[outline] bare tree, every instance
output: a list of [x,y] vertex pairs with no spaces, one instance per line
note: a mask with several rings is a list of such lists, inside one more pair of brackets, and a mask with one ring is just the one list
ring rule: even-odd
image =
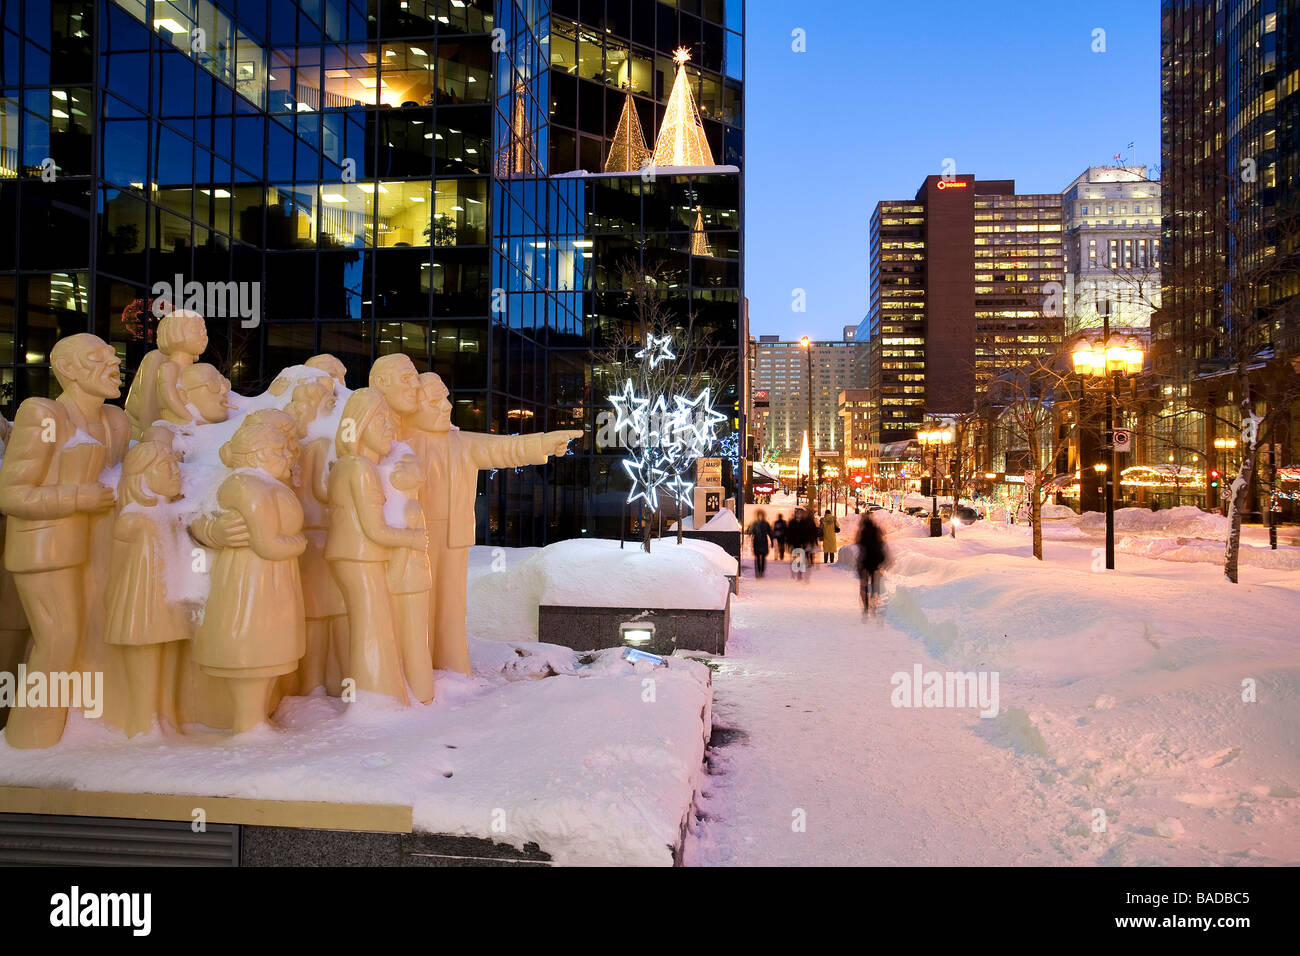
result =
[[[1059,464],[1081,427],[1096,424],[1083,399],[1083,384],[1071,369],[1065,347],[1058,345],[1005,372],[989,383],[986,395],[996,443],[1001,445],[1004,453],[1021,453],[1026,479],[1026,493],[1032,529],[1032,549],[1035,558],[1042,560],[1042,509],[1053,493],[1051,482],[1060,472]],[[1013,459],[1009,454],[1005,469],[1011,472]]]
[[[679,317],[667,304],[668,294],[679,285],[680,277],[664,270],[646,270],[634,260],[624,260],[617,269],[617,281],[626,294],[626,318],[604,334],[605,346],[591,354],[604,393],[615,394],[629,380],[636,395],[650,399],[646,427],[638,433],[626,428],[616,436],[620,447],[645,447],[645,442],[657,440],[664,425],[660,419],[665,409],[654,410],[659,398],[670,404],[677,395],[697,395],[706,388],[716,389],[733,377],[737,365],[733,351],[720,347],[706,331],[697,327],[693,311]],[[674,497],[670,514],[665,499],[659,498],[657,508],[642,500],[642,547],[649,552],[654,517],[677,518],[677,542],[682,542],[682,521],[685,511]],[[667,350],[654,355],[637,356],[655,341],[667,342]]]

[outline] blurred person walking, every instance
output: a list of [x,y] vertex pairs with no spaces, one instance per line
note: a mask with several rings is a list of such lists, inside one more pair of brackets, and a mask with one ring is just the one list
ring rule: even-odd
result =
[[778,559],[780,561],[784,561],[785,557],[787,524],[782,515],[778,514],[777,518],[772,525],[772,539],[776,546]]
[[755,564],[755,577],[760,578],[764,577],[766,560],[770,543],[773,539],[773,530],[766,520],[765,512],[757,509],[755,519],[749,527],[747,532],[751,538]]
[[887,562],[887,556],[882,532],[871,516],[867,515],[859,523],[859,530],[857,542],[857,570],[860,582],[860,592],[864,613],[879,607],[881,593],[881,570]]
[[835,563],[838,547],[837,533],[840,531],[840,527],[832,512],[828,508],[820,521],[820,533],[822,541],[823,563]]

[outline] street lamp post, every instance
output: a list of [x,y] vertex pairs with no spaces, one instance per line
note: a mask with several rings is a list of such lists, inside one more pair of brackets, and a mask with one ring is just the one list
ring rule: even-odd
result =
[[940,449],[954,438],[952,430],[936,429],[918,431],[918,440],[923,447],[931,450],[931,479],[932,505],[930,519],[930,537],[942,537],[942,523],[937,504],[937,466]]
[[[1134,377],[1143,369],[1145,355],[1141,345],[1133,338],[1123,342],[1110,335],[1109,312],[1104,312],[1103,317],[1102,341],[1096,344],[1081,340],[1073,352],[1073,364],[1085,387],[1089,377],[1102,381],[1106,388],[1105,428],[1103,449],[1109,452],[1109,461],[1104,463],[1104,493],[1106,524],[1105,565],[1107,570],[1114,570],[1114,490],[1117,473],[1116,454],[1114,444],[1114,406],[1118,398],[1119,380],[1122,376]],[[1102,463],[1098,463],[1097,470],[1102,470]]]

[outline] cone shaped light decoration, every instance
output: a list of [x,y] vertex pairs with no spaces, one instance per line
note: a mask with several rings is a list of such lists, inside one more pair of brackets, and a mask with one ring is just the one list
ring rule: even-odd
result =
[[626,96],[623,108],[604,168],[604,172],[638,172],[651,157],[652,152],[646,144],[638,113],[629,91]]
[[670,97],[654,149],[652,163],[655,167],[682,166],[715,166],[685,69],[690,54],[688,48],[678,48],[675,53],[677,69]]
[[803,435],[802,445],[798,467],[798,474],[806,476],[810,475],[811,471],[810,464],[810,451],[809,446],[808,433],[805,431]]
[[691,255],[701,257],[712,257],[704,229],[701,207],[697,206],[696,217],[692,232],[691,249]]

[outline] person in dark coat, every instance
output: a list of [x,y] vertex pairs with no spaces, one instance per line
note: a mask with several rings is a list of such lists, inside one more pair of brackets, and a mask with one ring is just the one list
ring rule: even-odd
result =
[[772,525],[772,538],[777,550],[778,560],[783,561],[785,557],[787,524],[782,515],[778,514],[777,518]]
[[769,549],[769,544],[772,539],[772,527],[766,520],[765,514],[761,509],[755,512],[755,519],[751,524],[747,532],[751,538],[755,564],[755,575],[759,578],[764,577],[766,559]]
[[859,521],[857,568],[860,581],[860,592],[864,611],[868,611],[879,604],[880,594],[880,572],[886,562],[886,552],[882,531],[868,514]]

